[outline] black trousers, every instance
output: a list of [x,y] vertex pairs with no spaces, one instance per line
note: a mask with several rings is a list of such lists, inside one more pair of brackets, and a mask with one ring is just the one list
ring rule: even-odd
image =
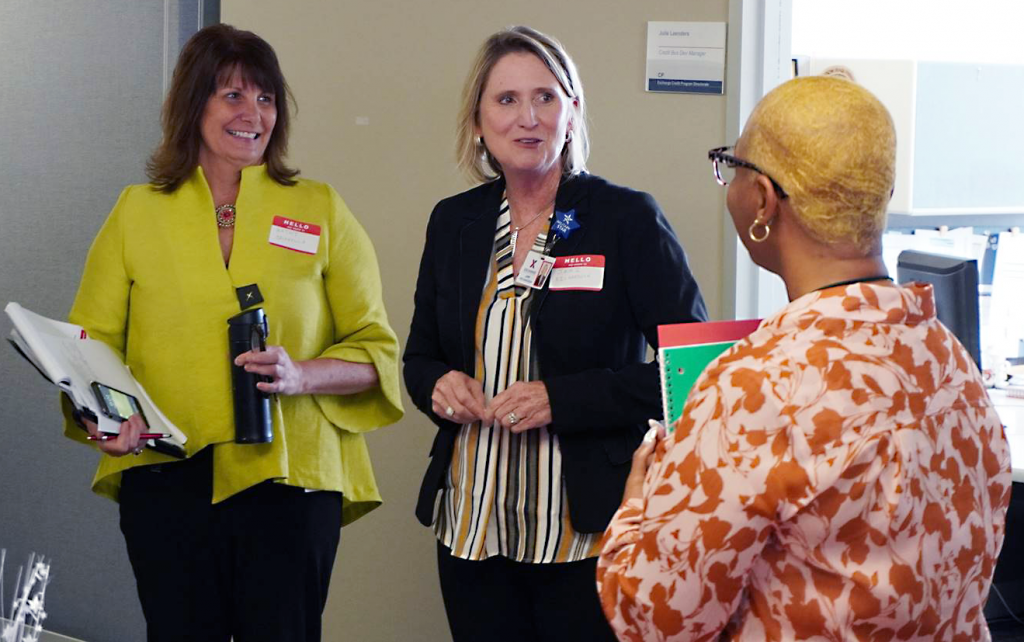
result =
[[341,494],[329,492],[307,493],[302,489],[265,482],[212,506],[212,456],[209,448],[186,461],[134,469],[125,472],[120,495],[120,520],[146,621],[149,642],[227,642],[233,637],[234,642],[318,642],[321,638],[321,618],[326,599],[341,528]]
[[448,548],[438,542],[437,547],[439,575],[445,607],[454,642],[529,642],[533,641],[572,642],[615,642],[616,638],[601,609],[596,586],[596,558],[569,563],[547,564],[519,563],[504,557],[493,557],[480,561],[469,561],[452,556]]

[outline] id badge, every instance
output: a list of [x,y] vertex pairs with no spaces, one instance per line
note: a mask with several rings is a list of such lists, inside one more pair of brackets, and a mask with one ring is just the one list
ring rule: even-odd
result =
[[517,285],[539,289],[543,288],[548,278],[555,263],[555,258],[540,253],[532,249],[527,255],[514,282]]

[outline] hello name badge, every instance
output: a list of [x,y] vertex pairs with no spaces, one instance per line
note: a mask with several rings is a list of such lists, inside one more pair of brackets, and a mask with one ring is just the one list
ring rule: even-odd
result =
[[526,257],[515,280],[515,285],[530,287],[535,289],[539,289],[543,288],[553,267],[556,262],[555,258],[540,253],[532,249]]
[[307,254],[316,254],[321,234],[320,226],[295,220],[287,217],[275,216],[270,232],[268,242],[273,245]]
[[557,257],[551,273],[549,287],[550,291],[567,291],[571,290],[590,291],[602,291],[605,265],[605,255],[578,255],[571,256]]

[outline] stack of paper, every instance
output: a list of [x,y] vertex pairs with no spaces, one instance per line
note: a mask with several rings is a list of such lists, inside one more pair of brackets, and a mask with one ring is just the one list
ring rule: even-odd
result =
[[120,422],[104,415],[90,385],[95,381],[133,396],[138,400],[151,432],[171,435],[161,440],[164,452],[179,451],[184,454],[183,446],[188,437],[173,425],[152,401],[142,386],[131,374],[128,368],[107,344],[88,338],[84,329],[79,326],[50,319],[32,312],[12,301],[4,310],[14,325],[9,341],[43,376],[68,395],[77,409],[87,411],[98,418],[99,431],[115,434],[120,431]]

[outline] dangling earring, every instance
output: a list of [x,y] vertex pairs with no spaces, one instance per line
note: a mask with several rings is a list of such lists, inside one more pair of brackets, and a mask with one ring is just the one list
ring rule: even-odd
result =
[[[751,240],[756,243],[762,243],[770,236],[770,224],[762,222],[756,218],[755,220],[748,229],[748,235]],[[755,233],[755,229],[759,226],[764,227],[764,234],[758,237]]]
[[573,139],[573,133],[571,129],[567,129],[565,140],[566,145],[571,144],[571,143]]
[[477,146],[481,147],[485,146],[483,137],[482,136],[478,136],[476,140]]

